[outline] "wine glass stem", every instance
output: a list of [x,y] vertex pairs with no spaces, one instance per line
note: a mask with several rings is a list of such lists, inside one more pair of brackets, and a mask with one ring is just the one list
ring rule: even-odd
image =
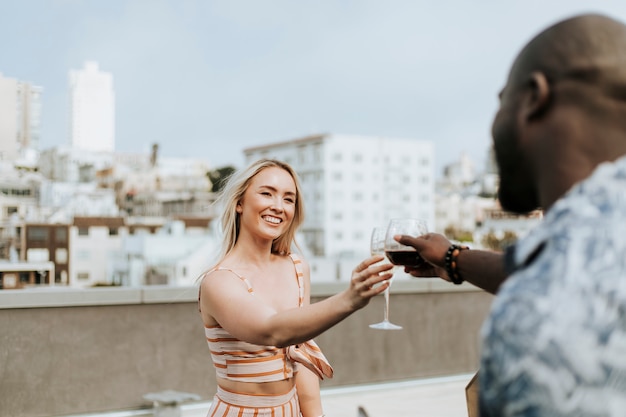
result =
[[390,288],[389,286],[385,289],[384,294],[385,303],[384,316],[384,321],[386,322],[390,321],[388,320],[389,316],[389,292]]

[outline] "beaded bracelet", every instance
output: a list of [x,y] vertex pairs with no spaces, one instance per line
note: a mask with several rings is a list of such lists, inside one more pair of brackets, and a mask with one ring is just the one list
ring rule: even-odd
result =
[[445,269],[450,279],[454,284],[459,285],[463,283],[464,279],[462,278],[458,269],[457,260],[458,256],[462,250],[467,250],[470,248],[468,246],[464,246],[452,244],[448,249],[445,255]]

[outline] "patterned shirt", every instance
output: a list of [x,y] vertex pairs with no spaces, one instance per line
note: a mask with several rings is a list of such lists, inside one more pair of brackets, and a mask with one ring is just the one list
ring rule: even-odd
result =
[[605,163],[599,166],[590,177],[576,185],[547,212],[541,224],[515,245],[511,257],[514,270],[502,286],[482,329],[482,349],[479,396],[482,417],[626,416],[626,156],[613,163]]

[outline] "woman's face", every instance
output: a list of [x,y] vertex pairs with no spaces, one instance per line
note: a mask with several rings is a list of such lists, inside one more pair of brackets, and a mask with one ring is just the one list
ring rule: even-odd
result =
[[288,172],[278,167],[268,167],[259,172],[252,179],[241,200],[237,205],[236,209],[240,216],[240,231],[253,234],[265,239],[275,240],[288,230],[294,215],[296,204],[296,188],[294,180]]

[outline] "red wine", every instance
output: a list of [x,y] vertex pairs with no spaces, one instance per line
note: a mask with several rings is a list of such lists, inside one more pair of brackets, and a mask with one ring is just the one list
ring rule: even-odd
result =
[[419,254],[415,251],[386,251],[385,253],[390,262],[395,265],[410,266],[416,267],[422,265],[424,261]]

